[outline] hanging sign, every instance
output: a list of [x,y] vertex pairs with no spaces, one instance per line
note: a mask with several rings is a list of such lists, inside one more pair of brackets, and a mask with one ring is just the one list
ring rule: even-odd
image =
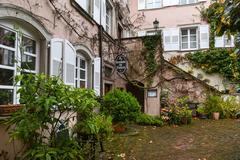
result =
[[118,73],[122,73],[122,74],[126,72],[127,70],[127,60],[126,56],[125,56],[121,54],[119,55],[115,58],[115,67]]

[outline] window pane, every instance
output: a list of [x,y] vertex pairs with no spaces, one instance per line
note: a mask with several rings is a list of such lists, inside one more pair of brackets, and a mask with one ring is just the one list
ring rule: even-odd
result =
[[3,48],[0,48],[0,64],[3,65],[10,66],[14,66],[14,52]]
[[0,105],[13,104],[13,90],[4,89],[0,89]]
[[16,40],[15,34],[14,32],[7,30],[1,27],[0,28],[0,44],[10,47],[15,48],[15,38]]
[[24,51],[29,53],[36,54],[36,42],[33,40],[29,38],[23,36],[22,39],[22,44],[24,48]]
[[78,57],[76,57],[76,67],[78,67]]
[[80,68],[85,69],[86,68],[85,65],[85,60],[81,59],[80,60]]
[[193,35],[191,34],[196,34],[196,29],[190,29],[190,34]]
[[4,69],[0,68],[0,85],[13,85],[13,81],[14,71],[12,70]]
[[77,82],[79,81],[75,80],[75,87],[77,88],[78,87],[78,83]]
[[188,43],[182,43],[182,49],[188,49]]
[[183,36],[182,38],[182,42],[188,42],[188,37],[187,36]]
[[195,42],[191,42],[190,44],[190,48],[194,49],[197,48],[197,43]]
[[80,79],[85,79],[86,75],[85,77],[86,72],[82,70],[80,70]]
[[196,41],[197,40],[196,35],[194,36],[190,36],[190,41]]
[[182,35],[188,35],[188,30],[182,30]]
[[36,60],[36,58],[35,57],[23,54],[22,55],[21,67],[22,69],[35,70]]
[[86,88],[86,82],[84,81],[80,81],[80,88]]

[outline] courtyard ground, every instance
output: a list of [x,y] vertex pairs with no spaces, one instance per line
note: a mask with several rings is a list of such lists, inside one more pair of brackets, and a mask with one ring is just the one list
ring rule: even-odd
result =
[[146,126],[130,125],[129,128],[130,128],[128,132],[123,134],[115,134],[110,140],[106,146],[106,150],[107,154],[106,159],[114,159],[119,160],[123,159],[130,160],[240,160],[240,120],[229,120],[221,120],[217,121],[209,120],[194,120],[191,125],[179,126],[170,126],[160,127]]

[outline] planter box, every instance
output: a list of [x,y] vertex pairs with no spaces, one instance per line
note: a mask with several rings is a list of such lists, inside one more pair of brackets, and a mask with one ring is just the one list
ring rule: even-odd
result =
[[20,104],[16,104],[14,105],[0,105],[0,116],[9,116],[13,113],[20,109],[21,109],[22,106]]

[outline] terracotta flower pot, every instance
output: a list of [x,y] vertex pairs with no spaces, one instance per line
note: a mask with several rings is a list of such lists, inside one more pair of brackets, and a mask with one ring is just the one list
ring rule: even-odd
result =
[[18,110],[22,107],[20,104],[11,104],[7,105],[0,105],[0,116],[8,116],[12,114],[12,113],[17,111]]
[[113,129],[115,133],[122,133],[126,131],[126,129],[125,125],[118,123],[117,124],[113,124]]
[[215,120],[219,120],[220,116],[220,113],[218,112],[214,112],[213,115],[213,119]]

